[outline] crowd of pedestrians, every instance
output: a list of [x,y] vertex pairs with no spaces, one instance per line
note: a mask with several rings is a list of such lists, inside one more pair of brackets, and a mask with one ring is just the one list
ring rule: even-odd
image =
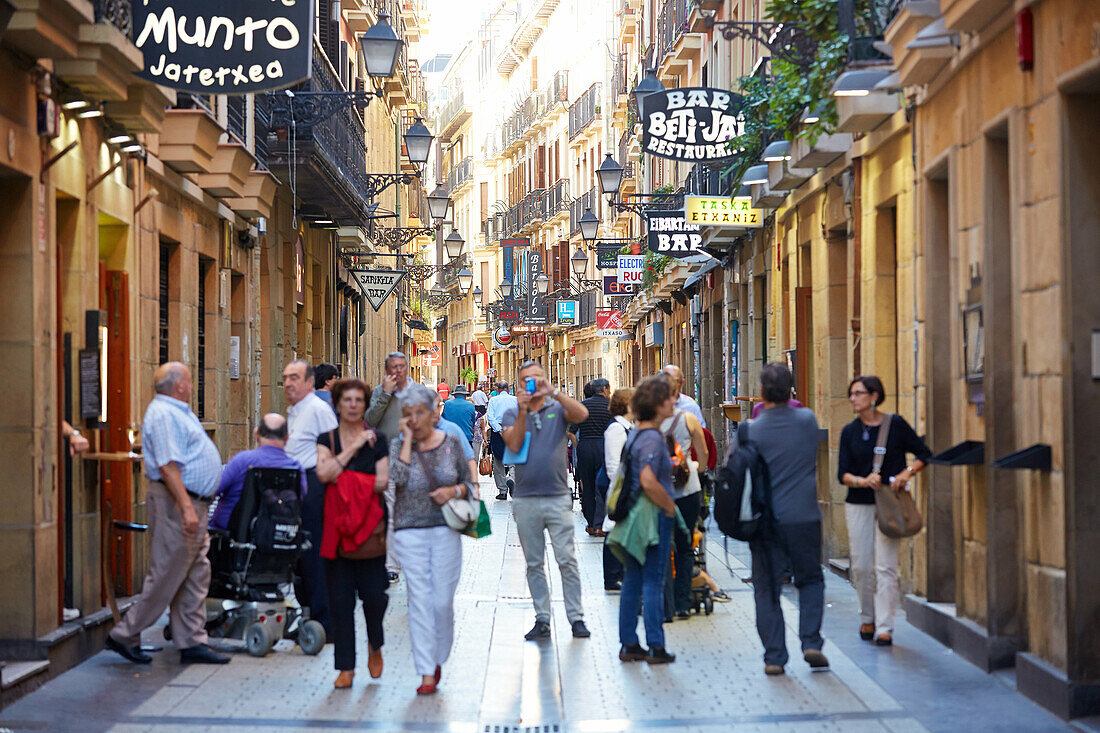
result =
[[[192,384],[186,365],[162,364],[155,376],[156,395],[145,413],[141,434],[151,540],[148,575],[136,601],[108,637],[106,646],[136,664],[152,661],[140,646],[140,634],[168,608],[171,635],[183,663],[227,663],[230,656],[208,644],[204,604],[211,580],[207,528],[226,531],[253,467],[299,471],[301,527],[309,536],[296,567],[293,599],[334,645],[335,688],[351,687],[356,667],[355,604],[363,603],[370,676],[380,677],[389,586],[404,578],[413,659],[422,695],[436,692],[454,639],[454,597],[462,569],[462,533],[471,534],[480,500],[477,475],[492,476],[498,502],[508,502],[522,549],[534,614],[527,641],[551,638],[551,584],[545,564],[547,538],[555,554],[571,636],[587,639],[574,521],[574,483],[588,536],[601,539],[604,591],[619,595],[619,659],[667,665],[677,658],[666,646],[665,624],[693,616],[700,588],[718,602],[730,599],[705,571],[705,523],[714,490],[739,495],[735,486],[715,480],[716,447],[697,402],[683,391],[683,371],[671,364],[633,387],[614,390],[604,377],[588,382],[581,402],[549,381],[540,363],[528,360],[509,381],[424,385],[411,380],[406,355],[396,352],[386,356],[382,381],[374,389],[356,378],[341,378],[336,366],[293,359],[282,372],[288,414],[264,414],[253,433],[256,448],[240,452],[223,467],[217,450],[189,406]],[[788,661],[780,596],[785,579],[792,578],[799,597],[798,633],[804,660],[814,669],[828,668],[821,628],[825,603],[817,462],[819,431],[814,413],[793,399],[793,377],[785,364],[769,364],[759,371],[759,408],[733,432],[728,461],[750,452],[766,467],[760,529],[749,540],[756,620],[767,675],[782,674]],[[898,589],[899,540],[876,520],[876,491],[905,492],[931,453],[903,418],[879,411],[887,395],[881,380],[871,375],[854,378],[847,392],[856,417],[841,433],[837,478],[846,487],[852,575],[860,603],[859,636],[884,647],[892,644]],[[637,633],[639,615],[645,630],[645,647]]]

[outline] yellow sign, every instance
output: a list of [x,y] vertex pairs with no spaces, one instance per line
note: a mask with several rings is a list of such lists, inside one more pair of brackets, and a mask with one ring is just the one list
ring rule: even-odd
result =
[[763,215],[761,210],[752,208],[751,197],[685,196],[685,219],[687,223],[705,226],[723,226],[753,228],[763,227]]

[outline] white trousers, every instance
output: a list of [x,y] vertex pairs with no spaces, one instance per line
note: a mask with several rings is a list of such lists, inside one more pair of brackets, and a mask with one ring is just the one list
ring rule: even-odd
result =
[[462,553],[460,535],[448,526],[420,529],[401,529],[391,534],[396,555],[402,566],[407,590],[408,614],[411,645],[417,674],[425,676],[434,674],[436,666],[441,666],[449,658],[454,636],[454,595],[461,575]]
[[850,576],[859,598],[861,624],[874,624],[876,635],[893,634],[895,615],[899,600],[898,561],[900,540],[886,536],[878,528],[874,505],[845,503],[845,508],[850,550]]

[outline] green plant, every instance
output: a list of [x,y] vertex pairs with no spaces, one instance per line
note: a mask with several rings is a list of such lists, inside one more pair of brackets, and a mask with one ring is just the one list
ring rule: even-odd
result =
[[459,376],[460,382],[469,385],[476,385],[479,375],[477,370],[472,367],[465,367],[460,371]]
[[645,253],[641,288],[647,291],[651,290],[660,279],[669,265],[676,261],[671,257],[655,253],[647,249]]

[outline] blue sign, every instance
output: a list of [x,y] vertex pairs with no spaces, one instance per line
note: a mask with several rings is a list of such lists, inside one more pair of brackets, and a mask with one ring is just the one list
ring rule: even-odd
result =
[[557,323],[560,325],[575,325],[577,321],[577,314],[579,305],[579,301],[558,301],[557,306]]

